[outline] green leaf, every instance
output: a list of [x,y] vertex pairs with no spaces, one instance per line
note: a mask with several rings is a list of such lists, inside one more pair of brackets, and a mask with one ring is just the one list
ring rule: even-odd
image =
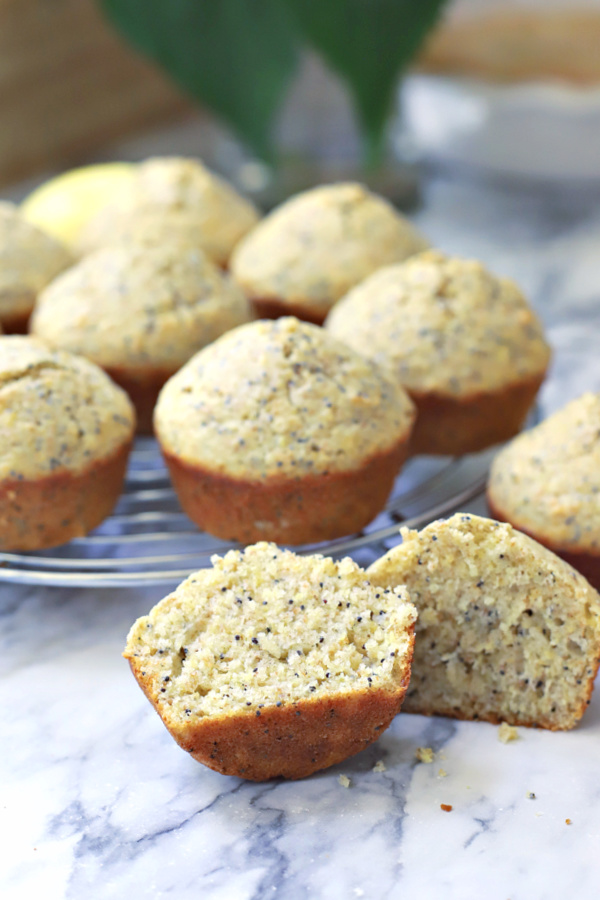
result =
[[425,35],[435,22],[446,0],[284,0],[296,14],[298,22],[307,38],[347,83],[351,91],[365,141],[367,163],[374,166],[380,163],[387,119],[391,111],[397,82],[400,72],[405,69],[418,49]]
[[133,45],[164,68],[181,87],[194,98],[206,104],[225,119],[261,158],[270,161],[273,157],[273,123],[297,63],[296,31],[292,13],[282,0],[99,0],[116,26]]

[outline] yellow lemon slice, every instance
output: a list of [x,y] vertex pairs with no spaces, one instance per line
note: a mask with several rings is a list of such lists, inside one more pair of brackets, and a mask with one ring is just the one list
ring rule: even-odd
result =
[[100,209],[118,198],[122,190],[131,180],[136,168],[135,164],[119,162],[112,162],[82,167],[68,171],[47,181],[33,191],[21,204],[21,212],[26,219],[68,245],[75,244],[82,229]]

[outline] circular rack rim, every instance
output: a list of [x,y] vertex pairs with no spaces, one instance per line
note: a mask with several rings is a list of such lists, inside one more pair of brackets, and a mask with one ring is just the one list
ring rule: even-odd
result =
[[[130,587],[147,585],[176,584],[196,569],[208,565],[213,554],[240,548],[239,544],[223,542],[204,534],[181,512],[154,438],[137,439],[132,455],[124,492],[114,513],[92,533],[53,550],[24,553],[0,553],[0,582],[55,587]],[[314,552],[337,557],[366,549],[381,553],[398,540],[400,526],[417,528],[452,512],[481,494],[485,486],[489,469],[490,451],[468,457],[441,458],[417,458],[408,462],[397,480],[385,510],[363,532],[322,543],[294,547],[295,552],[303,554]],[[432,463],[424,474],[415,474],[427,459]],[[475,464],[475,475],[468,470],[469,463]]]

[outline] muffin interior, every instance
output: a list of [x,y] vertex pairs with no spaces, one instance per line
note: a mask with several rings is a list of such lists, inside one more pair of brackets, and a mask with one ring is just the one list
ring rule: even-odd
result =
[[600,598],[579,575],[552,554],[508,526],[462,514],[445,524],[435,523],[420,534],[404,531],[404,544],[386,559],[375,564],[369,573],[376,584],[405,583],[419,611],[412,676],[404,707],[408,710],[541,725],[553,728],[571,727],[585,707],[600,652],[599,616]]
[[406,668],[415,613],[402,588],[380,590],[372,587],[361,569],[348,559],[338,563],[319,557],[299,557],[274,545],[260,544],[241,553],[233,551],[214,561],[214,568],[196,573],[132,627],[125,654],[144,677],[148,678],[160,712],[179,722],[251,712],[260,714],[260,709],[354,691],[397,690]]

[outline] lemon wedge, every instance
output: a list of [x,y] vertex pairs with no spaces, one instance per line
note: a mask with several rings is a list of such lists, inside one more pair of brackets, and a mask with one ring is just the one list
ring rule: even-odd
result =
[[75,244],[83,228],[100,209],[118,198],[122,190],[131,180],[136,168],[135,164],[120,162],[102,163],[74,169],[61,174],[47,181],[34,190],[21,204],[21,213],[29,221],[68,245]]

